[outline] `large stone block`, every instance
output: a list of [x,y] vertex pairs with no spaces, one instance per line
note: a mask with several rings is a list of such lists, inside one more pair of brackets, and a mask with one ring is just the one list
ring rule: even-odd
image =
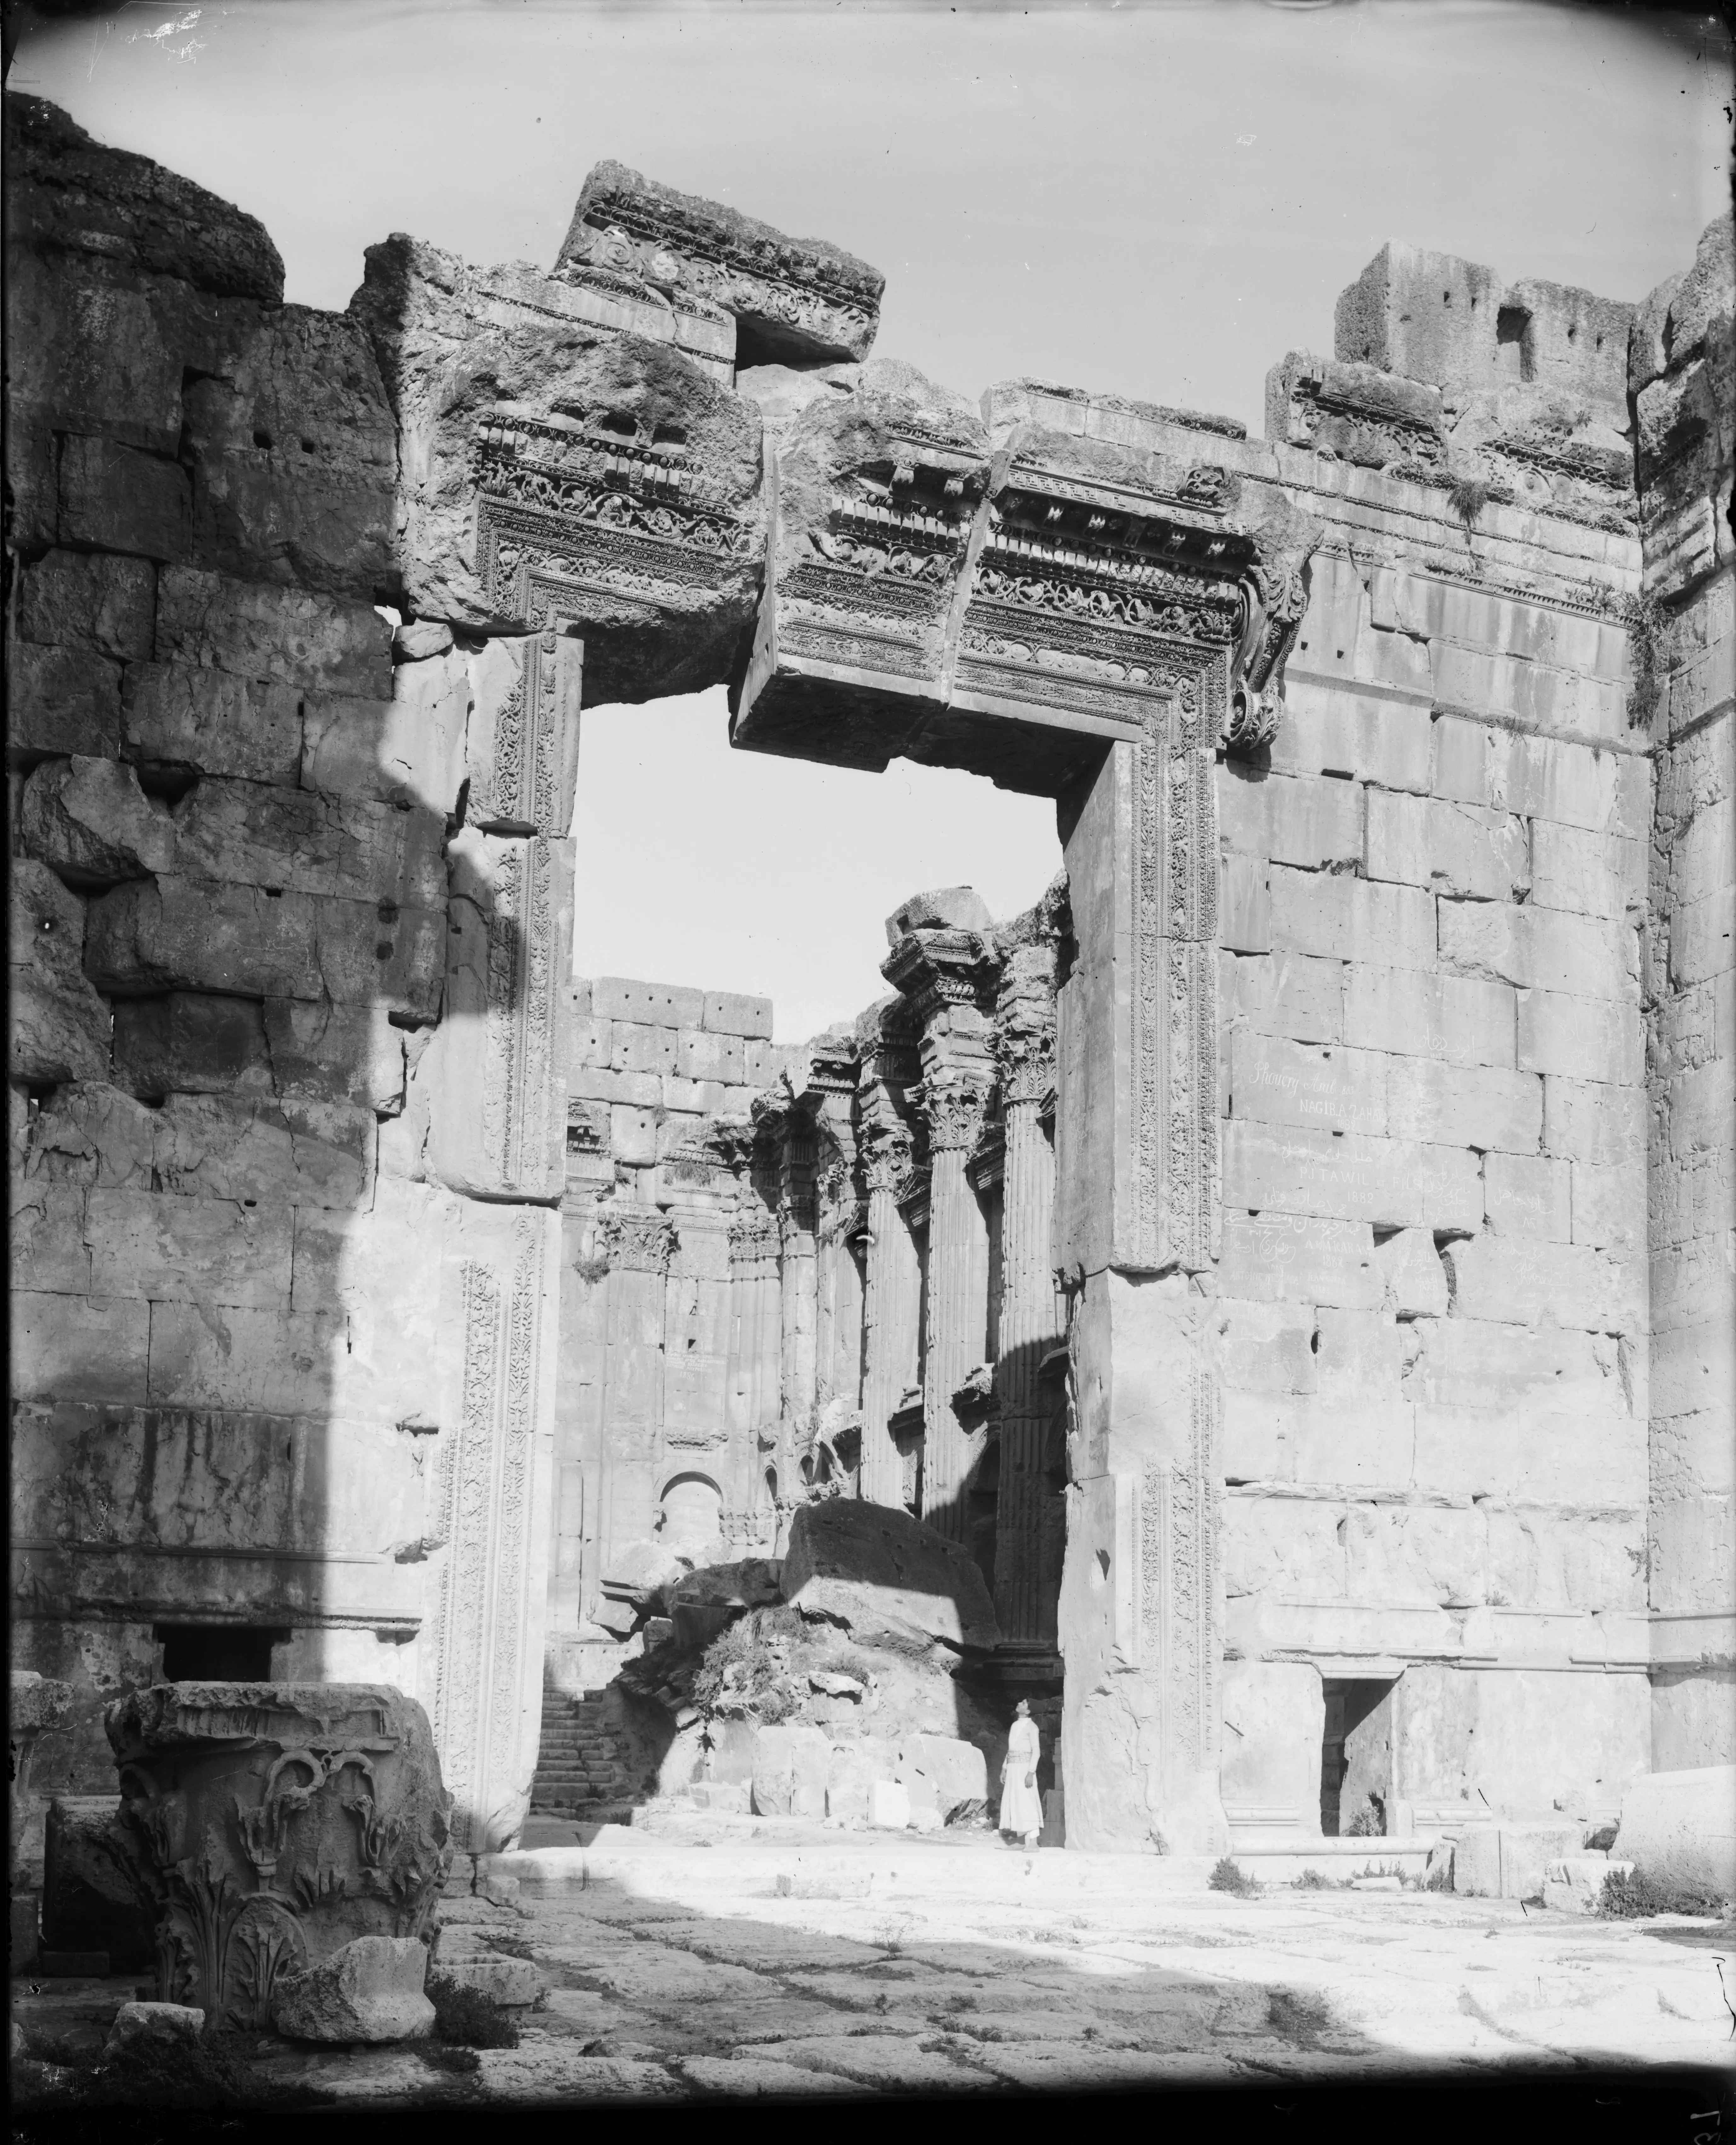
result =
[[907,1788],[913,1811],[931,1809],[943,1824],[967,1823],[985,1815],[988,1800],[987,1769],[983,1752],[975,1744],[956,1737],[918,1734],[901,1738],[895,1763],[894,1778]]
[[12,1393],[18,1398],[52,1398],[142,1404],[148,1397],[147,1366],[151,1337],[151,1310],[145,1301],[116,1302],[95,1297],[39,1293],[19,1287],[13,1295],[11,1335]]
[[1531,882],[1530,849],[1525,823],[1509,813],[1372,789],[1368,792],[1367,866],[1370,879],[1394,881],[1451,895],[1504,902],[1520,897]]
[[174,815],[177,869],[194,878],[404,908],[434,911],[445,905],[447,890],[444,818],[425,807],[405,809],[371,799],[333,799],[308,790],[269,788],[256,783],[211,777],[200,781]]
[[1244,762],[1226,759],[1218,769],[1220,829],[1227,843],[1274,861],[1311,869],[1361,863],[1365,854],[1365,790],[1360,784],[1303,776],[1284,776],[1252,768]]
[[371,249],[351,310],[371,336],[401,432],[398,565],[416,615],[505,629],[568,625],[584,636],[588,699],[633,701],[697,689],[727,679],[755,600],[762,540],[759,413],[672,343],[602,325],[586,291],[516,269],[480,270],[400,234]]
[[304,750],[301,697],[294,685],[240,677],[225,670],[177,664],[132,663],[127,669],[122,692],[121,748],[130,759],[196,769],[203,774],[294,788]]
[[1517,993],[1517,1063],[1525,1072],[1562,1076],[1562,1085],[1589,1094],[1599,1089],[1612,1096],[1621,1089],[1639,1089],[1644,1077],[1644,1035],[1636,993],[1604,998],[1553,989],[1521,988]]
[[[1227,1025],[1242,1022],[1258,1033],[1279,1036],[1303,1043],[1332,1043],[1345,1040],[1345,997],[1347,963],[1286,952],[1270,958],[1243,959],[1225,951],[1220,958],[1220,1004]],[[1265,937],[1270,940],[1270,909],[1262,873],[1261,892],[1266,914]]]
[[1271,748],[1273,771],[1346,777],[1395,789],[1425,794],[1430,788],[1434,727],[1430,720],[1426,678],[1411,701],[1356,691],[1354,681],[1318,679],[1300,674],[1300,659],[1286,674],[1286,719]]
[[24,849],[51,867],[67,884],[92,890],[175,868],[178,829],[166,805],[142,793],[133,769],[115,760],[76,756],[67,760],[44,762],[27,779],[19,804],[17,832]]
[[1368,1224],[1290,1214],[1228,1212],[1223,1216],[1219,1284],[1225,1296],[1251,1301],[1333,1304],[1349,1308],[1375,1308],[1382,1300],[1378,1256]]
[[1581,1329],[1529,1329],[1523,1325],[1463,1314],[1419,1324],[1420,1352],[1405,1373],[1405,1391],[1420,1404],[1499,1411],[1530,1400],[1598,1416],[1627,1411],[1619,1363],[1599,1354],[1591,1335]]
[[1314,1353],[1317,1316],[1312,1306],[1276,1302],[1243,1302],[1221,1296],[1216,1303],[1217,1361],[1226,1388],[1278,1394],[1312,1393],[1317,1386]]
[[270,1307],[288,1300],[293,1219],[288,1209],[262,1211],[226,1200],[96,1188],[87,1195],[87,1226],[92,1235],[92,1288],[99,1296]]
[[1485,1234],[1470,1242],[1451,1243],[1442,1252],[1451,1275],[1455,1311],[1460,1316],[1531,1325],[1546,1317],[1559,1327],[1635,1333],[1644,1329],[1644,1270],[1636,1260],[1619,1261],[1583,1245],[1504,1238]]
[[355,321],[293,304],[266,312],[231,350],[222,374],[191,380],[185,391],[185,450],[192,462],[193,556],[203,565],[249,579],[280,582],[369,601],[389,578],[390,530],[397,458],[395,426],[370,345]]
[[1498,375],[1497,320],[1502,286],[1494,271],[1455,256],[1390,241],[1337,300],[1335,318],[1335,351],[1339,359],[1440,387],[1481,386]]
[[1550,990],[1620,1003],[1633,1003],[1638,997],[1637,935],[1630,925],[1534,907],[1442,900],[1440,913],[1440,958],[1444,969],[1506,982],[1519,988]]
[[1259,1212],[1268,1208],[1392,1227],[1477,1227],[1482,1217],[1482,1191],[1476,1157],[1472,1152],[1410,1142],[1231,1122],[1224,1128],[1224,1197],[1226,1203]]
[[1533,1899],[1541,1895],[1546,1867],[1584,1847],[1583,1824],[1502,1825],[1470,1827],[1459,1834],[1454,1845],[1454,1891],[1475,1897]]
[[1417,1140],[1443,1147],[1532,1155],[1538,1150],[1542,1125],[1542,1082],[1535,1073],[1491,1068],[1445,1066],[1420,1057],[1393,1058],[1387,1061],[1385,1084],[1388,1129],[1394,1138]]
[[9,960],[12,1008],[9,1066],[13,1078],[56,1082],[107,1078],[112,1028],[111,1010],[83,973],[81,957],[86,928],[86,903],[43,864],[31,858],[16,858],[12,868]]
[[1647,1224],[1645,1174],[1637,1153],[1626,1164],[1603,1168],[1583,1162],[1571,1163],[1571,1236],[1574,1242],[1609,1251],[1623,1260],[1645,1255]]
[[991,1650],[999,1639],[992,1604],[977,1564],[962,1545],[951,1542],[902,1511],[852,1500],[835,1500],[800,1507],[793,1519],[780,1580],[785,1600],[811,1620],[836,1623],[862,1643],[887,1645],[896,1650],[938,1645],[954,1651]]
[[[1337,1047],[1311,1047],[1240,1031],[1232,1032],[1230,1048],[1231,1109],[1236,1118],[1380,1135],[1388,1131],[1387,1062],[1381,1055]],[[1408,1135],[1427,1138],[1435,1135],[1405,1126]]]
[[1512,987],[1500,982],[1358,963],[1350,965],[1346,988],[1343,1041],[1356,1048],[1424,1057],[1448,1066],[1510,1068],[1515,1064],[1515,999]]
[[1435,1494],[1582,1506],[1618,1506],[1637,1511],[1644,1501],[1647,1470],[1646,1424],[1629,1413],[1551,1413],[1547,1396],[1539,1396],[1528,1406],[1476,1407],[1419,1405],[1415,1411],[1415,1479],[1418,1489]]
[[309,695],[302,704],[301,786],[334,797],[376,799],[395,805],[420,806],[446,816],[455,815],[465,777],[465,746],[470,693],[468,667],[463,654],[452,650],[425,660],[401,662],[394,669],[390,701],[346,695]]
[[156,654],[158,662],[217,669],[243,678],[277,682],[320,691],[388,699],[390,694],[390,627],[372,606],[303,590],[245,580],[189,566],[165,569],[158,577]]
[[[257,2029],[271,2022],[277,1991],[290,1978],[316,1970],[361,1938],[386,1941],[401,1973],[399,1945],[414,1941],[417,1954],[450,1860],[448,1816],[451,1807],[422,1709],[395,1690],[366,1686],[179,1683],[124,1695],[108,1708],[104,1722],[120,1772],[123,1810],[140,1870],[157,1907],[159,1999],[197,2004],[216,2023]],[[227,1943],[211,1943],[213,1897],[225,1906]]]
[[1636,839],[1599,834],[1540,819],[1531,832],[1532,902],[1540,908],[1567,909],[1586,916],[1617,920],[1642,903],[1645,896],[1645,846]]
[[59,466],[57,532],[62,543],[132,554],[163,563],[187,559],[192,540],[191,490],[187,471],[177,461],[104,439],[69,435],[62,441]]
[[914,741],[925,718],[948,699],[948,628],[977,505],[988,478],[989,440],[977,412],[962,399],[904,364],[878,359],[863,366],[848,394],[812,401],[777,442],[767,586],[747,679],[737,699],[734,737],[753,749],[811,754],[815,719],[824,722],[823,756],[838,763],[877,769]]
[[611,161],[596,165],[586,178],[555,268],[579,280],[601,276],[604,288],[642,286],[699,311],[721,311],[734,319],[736,364],[807,366],[864,358],[873,344],[885,278],[879,271],[826,241],[793,238],[729,207],[683,193]]
[[25,641],[77,649],[130,663],[149,659],[153,648],[156,573],[151,561],[129,557],[53,550],[32,563],[19,563],[18,632]]
[[826,1814],[828,1780],[832,1755],[830,1742],[823,1730],[815,1727],[793,1724],[761,1727],[755,1733],[752,1786],[753,1809],[757,1815],[817,1818]]
[[233,886],[166,876],[118,888],[92,903],[86,944],[86,971],[100,988],[117,995],[154,993],[178,988],[310,998],[321,995],[321,977],[316,948],[314,903],[303,894],[276,894],[258,886]]
[[1353,963],[1428,972],[1436,965],[1434,897],[1424,889],[1323,872],[1308,873],[1275,867],[1271,875],[1274,948],[1311,955],[1346,959]]
[[407,1070],[427,1045],[428,1032],[394,1025],[393,1010],[385,1004],[338,1004],[322,1000],[266,999],[263,1018],[269,1045],[272,1079],[281,1096],[358,1103],[378,1114],[394,1114],[403,1107]]
[[274,1093],[273,1071],[262,1007],[251,1000],[206,993],[172,993],[153,998],[118,1001],[112,1045],[115,1082],[142,1098],[158,1098],[172,1090],[268,1097]]
[[47,256],[13,242],[7,254],[7,327],[14,361],[7,376],[11,409],[46,422],[55,432],[104,436],[162,455],[176,456],[180,435],[183,361],[175,330],[177,305],[152,302],[159,293],[129,277],[62,252]]
[[78,754],[113,759],[119,754],[121,734],[121,669],[114,660],[89,649],[74,646],[42,646],[9,635],[7,656],[8,751],[12,764],[28,764],[42,756]]
[[1541,1155],[1487,1152],[1484,1162],[1485,1215],[1490,1228],[1498,1236],[1565,1242],[1574,1240],[1572,1164]]
[[1624,1166],[1644,1152],[1646,1139],[1645,1097],[1639,1084],[1640,1066],[1637,1058],[1632,1063],[1632,1083],[1616,1084],[1592,1081],[1567,1072],[1558,1076],[1545,1070],[1544,1146],[1549,1153],[1599,1166]]
[[1443,716],[1435,724],[1435,794],[1438,796],[1597,832],[1643,838],[1649,819],[1650,772],[1648,762],[1639,755],[1598,752],[1588,744],[1479,724],[1455,716]]

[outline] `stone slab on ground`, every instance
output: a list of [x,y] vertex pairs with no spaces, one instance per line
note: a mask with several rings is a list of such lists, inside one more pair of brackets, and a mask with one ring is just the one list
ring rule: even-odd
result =
[[733,2098],[743,2097],[791,2098],[853,2096],[856,2089],[852,2081],[783,2062],[750,2056],[702,2057],[683,2058],[677,2065],[681,2076],[704,2092]]

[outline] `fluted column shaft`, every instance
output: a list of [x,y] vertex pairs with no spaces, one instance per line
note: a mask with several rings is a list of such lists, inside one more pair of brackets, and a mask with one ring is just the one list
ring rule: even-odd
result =
[[868,1501],[896,1507],[903,1505],[903,1461],[888,1429],[888,1418],[916,1378],[919,1355],[920,1265],[911,1230],[898,1204],[896,1174],[891,1164],[882,1163],[868,1168],[868,1244],[865,1302],[866,1361],[863,1406],[862,1496]]
[[997,1387],[1001,1401],[1001,1447],[995,1570],[997,1617],[1004,1639],[1017,1643],[1054,1643],[1057,1573],[1045,1570],[1045,1508],[1051,1496],[1042,1469],[1051,1411],[1038,1377],[1039,1363],[1057,1337],[1056,1295],[1052,1273],[1054,1154],[1041,1121],[1041,1095],[1010,1084],[1003,1104],[1005,1142],[1002,1194],[1002,1287]]
[[963,1488],[981,1437],[968,1431],[957,1413],[953,1398],[966,1376],[982,1361],[986,1346],[989,1257],[986,1217],[966,1172],[968,1155],[981,1132],[987,1089],[963,1087],[929,1104],[931,1167],[928,1237],[928,1311],[923,1387],[925,1429],[923,1516],[938,1533],[961,1543],[967,1535]]

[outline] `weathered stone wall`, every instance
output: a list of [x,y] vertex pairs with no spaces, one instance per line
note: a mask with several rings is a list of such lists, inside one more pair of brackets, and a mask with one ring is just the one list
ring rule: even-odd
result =
[[78,1705],[39,1776],[44,1789],[102,1790],[112,1779],[97,1714],[114,1690],[161,1676],[165,1626],[255,1635],[249,1675],[393,1682],[428,1703],[465,1839],[504,1839],[521,1814],[534,1759],[550,1462],[563,1115],[554,1039],[571,911],[567,829],[582,650],[540,635],[456,646],[441,624],[395,626],[398,427],[369,336],[357,320],[281,305],[281,264],[256,223],[142,160],[92,146],[52,108],[9,98],[8,327],[14,366],[7,543],[14,873],[12,1102],[14,1609],[22,1657],[73,1685]]
[[1736,1423],[1736,625],[1733,625],[1731,499],[1736,277],[1731,222],[1725,217],[1708,228],[1691,269],[1659,286],[1639,309],[1628,373],[1636,419],[1644,568],[1645,691],[1656,764],[1646,965],[1652,1343],[1649,1522],[1654,1769],[1669,1771],[1730,1763],[1736,1752],[1736,1538],[1733,1534]]
[[[1610,428],[1629,309],[1590,306],[1611,347],[1564,411],[1539,388],[1501,387],[1492,277],[1392,247],[1341,304],[1331,458],[1284,444],[1264,450],[1296,501],[1327,524],[1287,676],[1286,716],[1266,764],[1221,764],[1224,1224],[1215,1319],[1224,1391],[1226,1643],[1231,1657],[1223,1791],[1230,1814],[1276,1801],[1269,1738],[1317,1745],[1319,1691],[1292,1664],[1338,1679],[1398,1680],[1390,1800],[1613,1808],[1622,1780],[1648,1764],[1644,1631],[1647,1391],[1646,1159],[1639,955],[1651,781],[1646,738],[1630,720],[1628,631],[1639,568],[1630,490],[1570,446]],[[1427,383],[1449,389],[1445,407],[1405,416],[1433,429],[1403,435],[1392,412]],[[1523,505],[1495,450],[1535,450]],[[1504,435],[1469,424],[1502,392]],[[1285,1779],[1311,1822],[1316,1782]],[[1359,340],[1375,293],[1379,348]],[[1459,343],[1477,295],[1490,317]]]

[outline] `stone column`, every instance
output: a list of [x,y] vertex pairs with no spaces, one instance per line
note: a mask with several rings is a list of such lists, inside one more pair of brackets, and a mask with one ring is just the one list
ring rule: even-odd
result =
[[920,1270],[917,1248],[898,1201],[911,1163],[910,1137],[901,1124],[876,1120],[864,1136],[864,1170],[868,1187],[868,1258],[864,1311],[866,1357],[863,1407],[862,1496],[870,1501],[901,1508],[903,1502],[903,1460],[888,1430],[888,1419],[917,1377],[919,1356]]
[[781,1418],[786,1434],[803,1431],[811,1421],[817,1394],[818,1284],[814,1172],[814,1132],[803,1114],[793,1109],[785,1115],[781,1128],[778,1222],[782,1249]]
[[599,1247],[609,1262],[607,1375],[604,1403],[604,1550],[600,1575],[607,1577],[610,1561],[631,1542],[650,1535],[654,1522],[656,1486],[652,1479],[663,1413],[664,1350],[669,1265],[674,1245],[674,1230],[662,1215],[624,1208],[604,1216],[599,1227]]
[[[779,1391],[780,1293],[778,1272],[779,1241],[774,1217],[756,1200],[733,1217],[729,1235],[733,1320],[727,1411],[732,1451],[736,1456],[734,1500],[739,1515],[762,1515],[769,1510],[763,1481],[765,1460],[759,1441],[776,1423]],[[764,1546],[756,1530],[752,1545]]]
[[1001,1291],[997,1387],[1001,1406],[1001,1452],[995,1567],[997,1617],[1006,1643],[1013,1647],[1054,1646],[1056,1602],[1046,1582],[1044,1525],[1051,1496],[1043,1470],[1053,1404],[1038,1377],[1042,1359],[1059,1337],[1053,1278],[1054,1157],[1042,1117],[1053,1088],[1053,941],[1016,948],[1004,975],[996,1034],[1004,1132]]
[[982,1133],[994,1082],[990,1025],[983,1006],[994,988],[997,967],[987,911],[971,888],[954,888],[913,898],[888,923],[893,950],[882,968],[888,981],[908,995],[921,1028],[919,1105],[927,1124],[931,1167],[923,1390],[924,1403],[923,1518],[950,1540],[966,1540],[965,1489],[983,1433],[961,1419],[954,1400],[967,1376],[983,1362],[987,1341],[988,1240],[985,1218],[966,1167]]

